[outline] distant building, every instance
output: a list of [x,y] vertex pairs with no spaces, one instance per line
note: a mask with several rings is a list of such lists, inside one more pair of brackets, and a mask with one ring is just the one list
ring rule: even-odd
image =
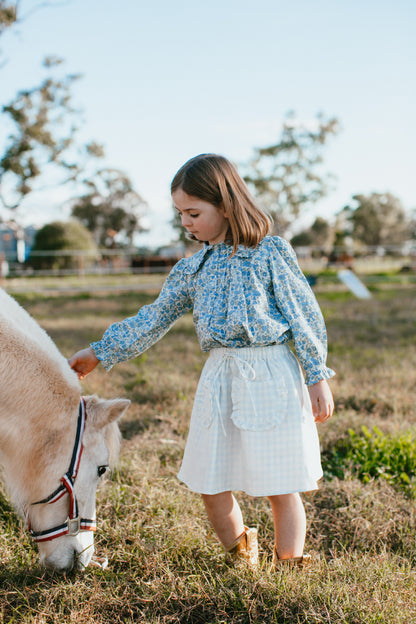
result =
[[14,223],[7,223],[0,223],[0,257],[10,262],[25,262],[30,254],[38,228],[32,225],[23,228]]
[[185,246],[180,242],[159,248],[156,252],[143,254],[139,252],[131,258],[131,266],[135,271],[148,273],[153,272],[167,272],[175,265],[178,260],[184,257],[185,253]]
[[164,258],[174,258],[179,259],[185,256],[186,250],[185,245],[180,242],[172,244],[159,248],[159,255]]

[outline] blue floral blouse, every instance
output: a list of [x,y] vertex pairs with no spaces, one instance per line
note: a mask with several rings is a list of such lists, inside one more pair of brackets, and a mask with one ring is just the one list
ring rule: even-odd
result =
[[253,347],[284,343],[292,339],[296,353],[304,369],[307,384],[311,385],[322,379],[332,377],[335,373],[326,366],[327,344],[324,320],[314,295],[298,265],[295,253],[288,242],[279,237],[266,236],[254,249],[240,245],[232,258],[232,247],[225,243],[207,245],[191,257],[182,259],[173,267],[157,299],[151,304],[142,307],[135,316],[113,324],[108,328],[100,341],[92,343],[92,347],[106,369],[110,369],[116,363],[139,355],[160,339],[181,315],[193,309],[193,319],[201,349],[207,351],[219,347]]

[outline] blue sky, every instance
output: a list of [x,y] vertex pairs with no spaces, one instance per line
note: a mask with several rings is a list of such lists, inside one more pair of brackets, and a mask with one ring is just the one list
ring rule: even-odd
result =
[[[106,165],[125,170],[149,205],[150,234],[141,237],[142,244],[162,244],[171,240],[169,186],[171,178],[184,161],[200,152],[222,153],[238,164],[248,160],[254,147],[269,145],[277,140],[285,113],[293,109],[301,120],[310,120],[319,112],[339,118],[343,131],[331,141],[325,153],[325,169],[337,176],[336,190],[313,209],[308,218],[318,214],[329,218],[351,200],[352,194],[389,191],[398,196],[408,210],[416,207],[415,182],[415,51],[416,3],[411,0],[290,0],[214,0],[206,1],[172,0],[67,0],[63,2],[51,0],[50,5],[29,15],[17,30],[2,37],[2,48],[9,61],[0,71],[0,102],[7,102],[18,89],[35,85],[42,74],[40,66],[45,55],[56,54],[66,59],[65,70],[84,74],[75,91],[75,102],[85,111],[81,138],[104,143],[106,151]],[[55,208],[66,197],[66,190],[60,189],[32,199],[25,221],[44,222],[60,214]],[[39,3],[34,0],[22,0],[23,14]]]

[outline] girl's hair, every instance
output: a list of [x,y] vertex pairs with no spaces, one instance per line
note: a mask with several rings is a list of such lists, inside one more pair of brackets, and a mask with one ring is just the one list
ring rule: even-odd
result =
[[246,185],[233,165],[225,157],[214,154],[201,154],[187,161],[179,170],[174,177],[171,184],[171,194],[180,188],[188,195],[198,198],[224,210],[227,215],[229,223],[229,234],[233,244],[233,254],[239,244],[254,248],[268,233],[271,225],[271,219],[257,206]]

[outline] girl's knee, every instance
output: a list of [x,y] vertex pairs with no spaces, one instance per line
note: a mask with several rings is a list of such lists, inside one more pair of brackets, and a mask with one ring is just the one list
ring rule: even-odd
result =
[[232,506],[234,500],[231,492],[227,491],[212,495],[204,494],[201,495],[204,503],[207,508],[216,507],[219,505],[224,505],[222,506],[230,505]]
[[302,501],[299,493],[287,493],[289,494],[273,495],[267,497],[273,506],[277,506],[294,504],[298,504]]

